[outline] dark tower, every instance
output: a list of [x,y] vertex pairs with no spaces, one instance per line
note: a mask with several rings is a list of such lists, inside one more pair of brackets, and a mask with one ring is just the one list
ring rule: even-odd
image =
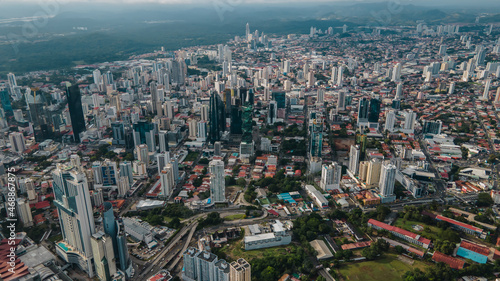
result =
[[85,121],[83,112],[81,98],[81,94],[78,85],[72,85],[67,90],[67,95],[68,105],[73,133],[74,140],[76,143],[80,143],[80,138],[79,133],[86,131]]

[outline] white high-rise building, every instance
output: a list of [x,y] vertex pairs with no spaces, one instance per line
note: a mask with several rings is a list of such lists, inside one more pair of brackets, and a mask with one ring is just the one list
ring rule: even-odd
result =
[[395,110],[391,110],[387,112],[385,125],[385,129],[390,132],[393,132],[395,127],[395,125],[396,115]]
[[224,162],[221,160],[212,160],[209,164],[210,178],[211,202],[214,203],[221,203],[226,202],[225,191],[225,181]]
[[115,254],[113,249],[113,245],[112,238],[107,234],[101,231],[100,231],[92,235],[91,241],[96,274],[99,279],[104,281],[111,280],[111,277],[116,274],[117,270],[116,265],[116,259]]
[[398,83],[395,97],[394,99],[401,99],[401,98],[403,91],[402,83],[400,83],[402,82]]
[[142,145],[138,145],[136,148],[137,159],[141,162],[145,163],[146,165],[148,164],[150,159],[149,158],[148,146],[145,144],[140,144]]
[[318,89],[317,94],[317,103],[322,105],[323,103],[324,105],[324,98],[325,90],[323,88],[319,88],[321,89]]
[[349,159],[349,170],[350,170],[352,174],[356,175],[358,173],[359,163],[360,153],[360,149],[358,145],[351,145]]
[[456,84],[454,83],[456,82],[452,82],[450,85],[448,94],[450,94],[450,95],[454,93]]
[[497,90],[494,102],[496,103],[500,102],[500,87],[498,87]]
[[197,121],[194,119],[190,119],[189,121],[188,119],[189,131],[189,138],[194,139],[197,137]]
[[204,121],[209,121],[209,106],[207,105],[202,105],[201,110],[200,108],[201,116],[201,120]]
[[338,69],[338,76],[336,84],[337,86],[342,87],[343,85],[343,66],[339,66]]
[[53,174],[53,187],[55,198],[53,202],[57,208],[63,240],[56,244],[56,251],[61,258],[68,263],[75,264],[88,274],[91,279],[94,275],[92,257],[91,235],[95,233],[95,227],[91,202],[87,180],[85,174],[72,170],[65,166],[59,164]]
[[337,80],[337,69],[336,67],[332,67],[331,82],[332,85],[335,85]]
[[401,63],[397,63],[393,68],[393,70],[392,75],[393,73],[392,80],[394,82],[400,82],[401,80],[401,73],[402,67]]
[[389,163],[386,163],[382,165],[382,167],[380,177],[379,186],[380,194],[384,197],[388,197],[392,195],[393,195],[396,175],[396,169],[397,169],[394,165]]
[[175,182],[174,169],[173,165],[169,164],[167,164],[163,169],[160,174],[161,187],[161,191],[159,195],[159,197],[166,198],[170,198],[175,187]]
[[410,110],[406,111],[405,110],[404,116],[405,114],[405,120],[404,129],[407,130],[414,130],[415,126],[416,117],[416,113]]
[[26,147],[24,137],[22,133],[18,132],[13,132],[9,134],[9,139],[11,146],[11,151],[17,153],[21,154],[22,153],[26,150]]
[[491,79],[488,79],[485,84],[484,92],[482,97],[482,101],[483,100],[487,101],[489,97],[489,92],[491,84]]
[[197,125],[197,138],[202,141],[205,141],[207,137],[207,122],[205,121],[199,121]]
[[17,201],[17,211],[20,219],[23,224],[24,227],[28,227],[33,225],[33,220],[32,216],[31,209],[27,200],[22,198],[18,198]]
[[17,87],[17,81],[15,75],[16,74],[10,73],[7,75],[9,86],[10,84],[11,88],[13,87]]
[[119,164],[120,169],[119,173],[120,177],[127,177],[129,181],[129,185],[133,183],[133,171],[131,162],[127,161],[124,161]]
[[321,188],[326,191],[340,188],[340,182],[341,178],[342,168],[339,164],[334,162],[335,163],[333,163],[329,165],[323,165],[322,167],[322,171],[320,184],[320,188]]
[[129,179],[128,177],[124,176],[120,177],[119,176],[117,183],[118,197],[122,198],[126,197],[127,194],[130,188]]
[[168,136],[168,131],[164,131],[162,130],[160,131],[159,132],[159,145],[160,151],[161,153],[166,152],[169,150],[169,146],[168,141],[169,143]]
[[101,73],[99,69],[97,69],[93,71],[93,78],[94,84],[99,85],[101,84]]
[[236,261],[233,261],[230,265],[230,276],[229,280],[232,281],[251,281],[251,266],[247,261],[242,258],[241,258]]
[[367,169],[366,182],[367,188],[371,188],[376,186],[379,182],[381,169],[381,162],[378,161],[378,159],[372,159],[372,160],[368,162]]

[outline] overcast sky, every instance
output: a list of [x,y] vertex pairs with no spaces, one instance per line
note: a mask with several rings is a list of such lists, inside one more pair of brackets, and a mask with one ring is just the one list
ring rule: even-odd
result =
[[259,3],[304,3],[304,4],[313,2],[320,3],[336,3],[377,2],[391,2],[397,4],[431,5],[453,5],[462,4],[477,5],[496,4],[496,6],[500,6],[500,1],[496,0],[477,0],[473,1],[469,0],[315,0],[311,1],[303,0],[7,0],[1,1],[3,3],[17,3],[21,2],[42,3],[54,2],[65,3],[71,2],[90,3],[100,4],[103,3],[149,3],[172,4],[206,4],[233,5]]

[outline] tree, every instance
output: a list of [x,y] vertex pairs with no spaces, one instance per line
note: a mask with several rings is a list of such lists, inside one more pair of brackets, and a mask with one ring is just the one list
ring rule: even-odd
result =
[[484,193],[484,192],[478,194],[478,198],[476,204],[479,207],[489,207],[495,203],[489,194],[490,193]]
[[236,182],[237,185],[243,187],[245,187],[247,182],[246,181],[244,178],[239,178]]
[[275,281],[278,277],[277,278],[277,273],[275,269],[273,267],[269,266],[267,268],[262,271],[261,276],[263,281]]

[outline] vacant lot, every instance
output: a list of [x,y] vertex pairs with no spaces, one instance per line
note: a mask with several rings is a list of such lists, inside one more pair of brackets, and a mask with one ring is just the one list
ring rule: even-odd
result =
[[399,260],[398,255],[390,253],[392,254],[387,254],[381,259],[373,261],[358,262],[349,264],[341,267],[339,271],[345,280],[354,281],[397,281],[402,280],[402,276],[408,271],[418,268],[422,270],[428,266],[424,263],[416,260],[412,265]]

